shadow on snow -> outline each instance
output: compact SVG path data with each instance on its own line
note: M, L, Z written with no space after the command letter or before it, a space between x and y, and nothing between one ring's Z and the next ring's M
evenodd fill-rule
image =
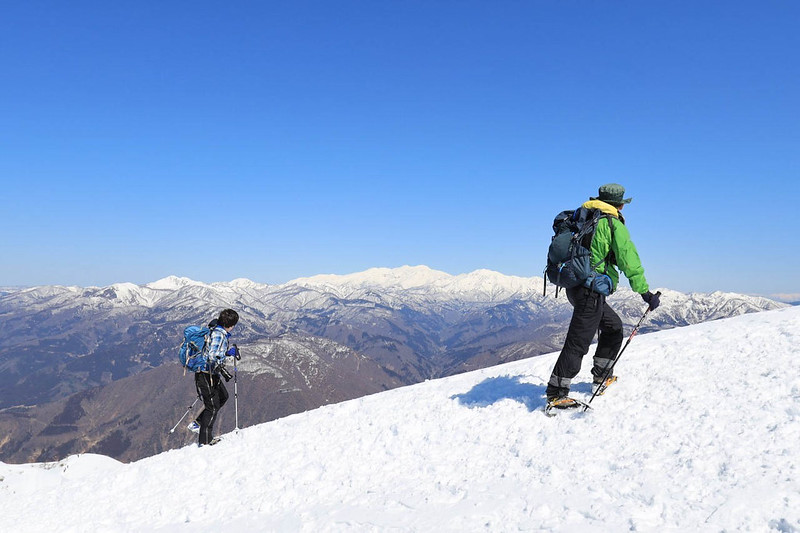
M538 385L521 381L521 376L506 376L488 378L474 386L469 392L453 395L450 399L456 399L462 405L472 408L486 407L502 400L509 399L520 402L530 411L545 407L546 402L545 395L546 385Z
M538 385L521 381L522 376L510 376L506 375L486 379L476 385L468 392L451 396L451 399L456 399L460 404L470 408L478 408L485 407L506 399L517 401L523 404L530 411L546 407L546 384ZM575 383L572 388L573 392L578 392L591 394L591 383Z

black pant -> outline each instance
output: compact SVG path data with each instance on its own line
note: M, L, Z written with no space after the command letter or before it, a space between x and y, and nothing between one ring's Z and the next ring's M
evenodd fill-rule
M219 375L213 375L198 371L195 375L195 381L198 392L201 397L204 404L204 410L198 415L197 420L200 426L199 439L199 445L207 444L213 439L213 426L218 412L228 399L229 395Z
M623 338L623 331L621 319L606 302L605 296L583 287L566 290L567 296L574 309L566 339L549 381L546 392L548 399L568 395L572 378L580 371L582 358L588 351L595 334L599 330L598 342L594 357L592 372L593 376L602 377L613 362L619 351Z

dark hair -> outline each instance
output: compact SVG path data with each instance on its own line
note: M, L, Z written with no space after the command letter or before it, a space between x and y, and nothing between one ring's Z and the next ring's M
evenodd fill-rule
M224 309L220 314L217 320L217 324L222 327L225 328L231 327L236 325L239 319L239 316L237 312L231 309Z

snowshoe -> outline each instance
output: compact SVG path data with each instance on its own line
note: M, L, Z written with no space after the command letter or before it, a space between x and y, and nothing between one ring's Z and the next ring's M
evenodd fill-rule
M188 430L194 433L199 433L200 429L200 425L196 421L192 421L187 427Z
M559 411L574 410L582 407L585 409L591 408L588 404L579 400L566 396L559 397L548 400L547 406L545 408L545 414L549 416L555 416Z
M209 443L205 444L198 444L198 447L208 446L212 446L217 444L217 443L221 442L222 439L219 437L214 437Z
M604 380L598 381L593 381L592 390L593 395L598 396L603 395L608 387L609 386L617 381L617 376L613 375Z

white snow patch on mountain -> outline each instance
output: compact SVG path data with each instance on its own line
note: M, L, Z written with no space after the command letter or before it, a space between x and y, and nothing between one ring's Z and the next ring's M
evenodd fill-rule
M517 297L530 296L541 293L543 280L537 277L527 278L505 275L494 271L483 269L464 274L454 275L432 269L423 265L394 268L375 268L362 272L345 275L322 275L292 280L285 285L292 285L323 290L342 297L353 297L360 292L371 289L384 291L389 294L425 295L429 297L485 301L497 301Z
M435 284L438 281L451 279L453 276L445 272L434 270L426 266L404 266L396 268L372 268L362 272L344 275L328 274L296 279L286 283L304 286L347 287L355 288L374 287L407 289Z
M172 291L180 289L187 286L195 285L204 286L204 284L185 277L169 276L147 284L144 286L155 290L165 290Z
M223 442L213 447L190 446L126 465L100 456L84 455L49 464L0 465L1 531L449 531L800 531L800 308L794 307L636 336L616 368L621 380L593 403L593 411L548 418L543 415L544 390L556 353L395 390L323 408L224 435ZM572 390L577 397L588 398L590 377L588 356ZM240 409L247 409L246 391L241 389Z
M266 289L269 287L268 285L255 282L246 278L237 278L228 283L228 285L235 288L244 289Z

